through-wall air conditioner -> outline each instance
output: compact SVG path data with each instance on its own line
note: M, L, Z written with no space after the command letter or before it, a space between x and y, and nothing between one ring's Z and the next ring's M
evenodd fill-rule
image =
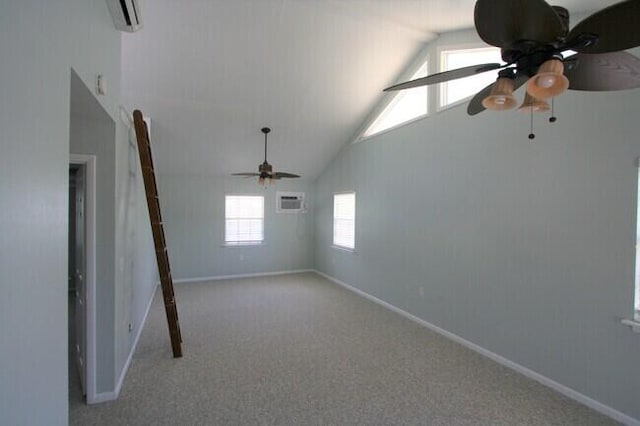
M306 213L305 194L300 192L276 192L276 213Z
M110 12L116 29L127 32L135 32L142 28L141 10L139 6L138 0L106 0Z

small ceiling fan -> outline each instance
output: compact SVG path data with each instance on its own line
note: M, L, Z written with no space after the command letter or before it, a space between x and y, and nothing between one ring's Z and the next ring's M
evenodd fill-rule
M489 44L500 48L502 59L507 64L487 63L442 72L389 87L383 91L399 90L445 82L494 70L499 70L496 82L484 88L471 99L467 109L468 115L476 115L486 109L500 111L513 108L518 104L512 93L526 83L527 94L520 109L529 112L545 111L549 109L546 99L555 97L568 89L588 91L624 90L640 87L640 59L622 50L640 46L640 0L625 0L603 9L588 17L569 30L569 13L564 7L551 6L543 0L478 0L475 5L474 18L476 30L481 39ZM576 53L565 57L567 52Z
M271 129L267 127L260 129L264 135L264 148L265 154L263 163L259 164L258 168L258 172L248 172L234 173L231 175L250 177L257 176L259 183L263 185L268 179L270 184L274 179L289 178L299 178L299 175L285 172L273 172L273 166L267 162L267 136Z

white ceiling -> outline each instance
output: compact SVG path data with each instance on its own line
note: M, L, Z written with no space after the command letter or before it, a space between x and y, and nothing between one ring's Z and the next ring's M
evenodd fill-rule
M391 84L426 43L442 32L473 27L473 0L147 0L141 2L144 28L135 34L123 34L122 61L122 85L123 103L128 110L139 109L152 120L151 135L158 174L229 174L233 172L255 171L263 156L263 137L259 128L269 125L269 160L275 170L297 173L314 180L343 146L353 139L364 120L382 96L381 90ZM572 13L600 8L616 2L608 0L559 0L554 3L568 8Z

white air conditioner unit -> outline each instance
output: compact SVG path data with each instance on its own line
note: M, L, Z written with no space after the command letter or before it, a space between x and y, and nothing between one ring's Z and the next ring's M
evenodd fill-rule
M106 0L110 12L116 29L127 32L135 32L142 28L141 10L138 3L138 0Z
M306 213L305 195L304 193L296 192L276 192L276 213Z

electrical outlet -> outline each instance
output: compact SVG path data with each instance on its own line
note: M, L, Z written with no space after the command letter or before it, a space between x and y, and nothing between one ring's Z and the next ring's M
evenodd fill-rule
M422 298L424 298L424 287L419 287L419 296Z
M134 324L130 323L128 325L128 331L131 333L133 330L133 325Z

